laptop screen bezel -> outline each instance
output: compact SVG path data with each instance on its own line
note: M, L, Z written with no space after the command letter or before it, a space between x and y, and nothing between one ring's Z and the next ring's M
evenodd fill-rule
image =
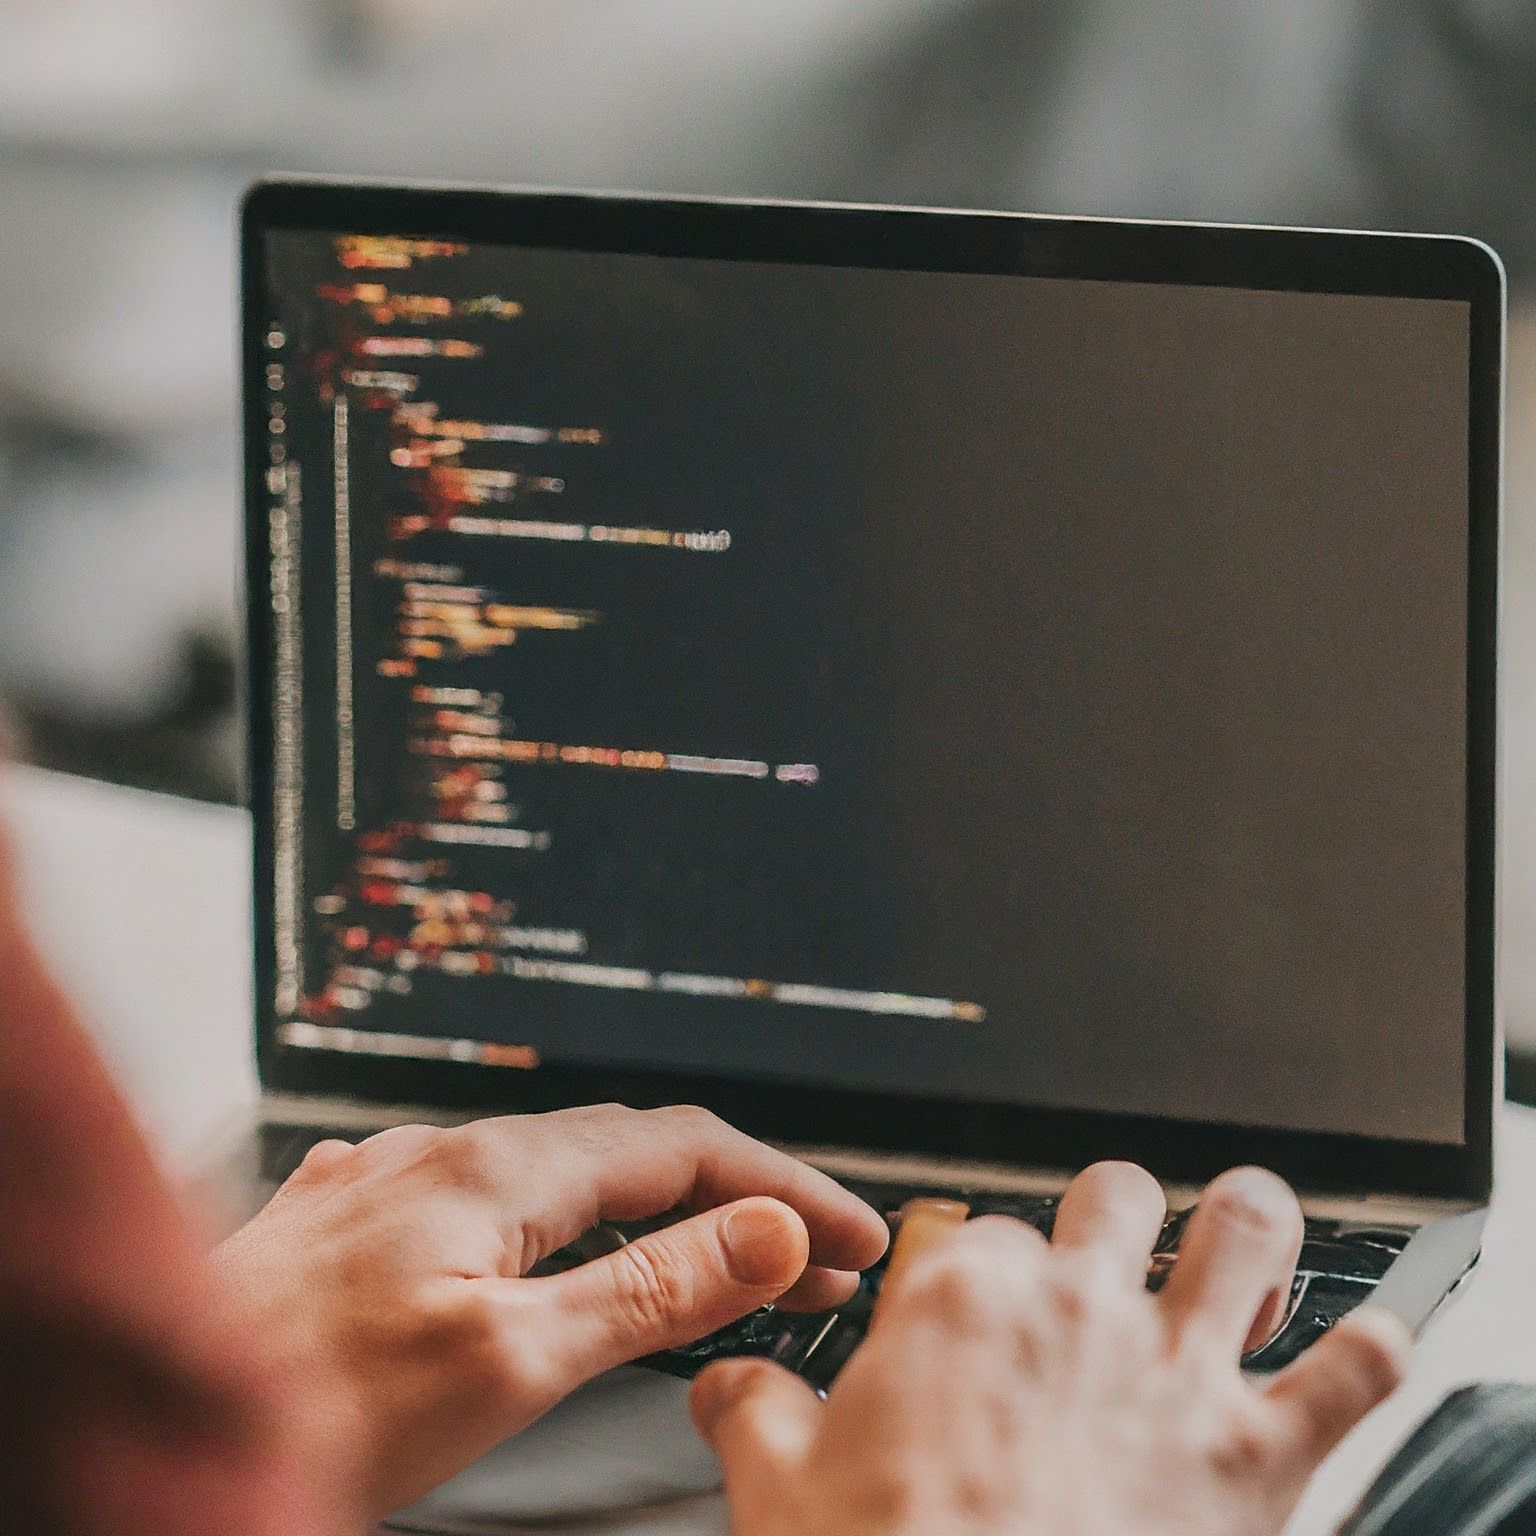
M1490 1194L1497 1025L1495 990L1495 711L1505 298L1502 268L1489 248L1469 239L906 209L334 182L317 178L260 182L245 196L241 228L248 760L253 826L256 1057L267 1090L502 1112L541 1110L605 1099L645 1105L684 1101L701 1103L753 1134L776 1140L1027 1166L1074 1167L1100 1157L1131 1157L1165 1178L1200 1179L1236 1162L1263 1162L1304 1188L1383 1191L1412 1196L1482 1201ZM732 1079L700 1075L552 1064L531 1072L467 1063L387 1058L279 1045L273 995L273 722L262 339L267 325L264 235L277 229L419 237L526 247L955 273L973 273L1458 300L1469 304L1465 1141L1459 1146Z

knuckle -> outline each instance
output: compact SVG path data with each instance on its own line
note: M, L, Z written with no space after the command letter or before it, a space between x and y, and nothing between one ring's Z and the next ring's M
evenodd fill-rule
M1121 1309L1111 1336L1121 1357L1130 1362L1150 1362L1165 1355L1167 1344L1166 1324L1154 1298L1143 1291L1132 1298L1129 1305Z
M1252 1416L1239 1416L1235 1422L1231 1423L1211 1451L1211 1461L1218 1473L1238 1484L1251 1483L1264 1477L1275 1464L1279 1447L1275 1433Z
M471 1291L447 1306L433 1302L422 1302L422 1352L437 1361L452 1360L455 1375L467 1392L495 1397L528 1394L537 1389L544 1351L534 1347L528 1330L509 1327L502 1307L483 1295Z
M616 1102L611 1102L558 1112L542 1119L558 1128L561 1143L572 1144L597 1156L609 1155L617 1151L642 1121L642 1112Z
M1076 1326L1089 1324L1096 1309L1087 1283L1078 1275L1064 1274L1056 1276L1050 1288L1052 1311L1057 1322Z
M618 1278L615 1287L615 1300L625 1327L640 1335L653 1336L667 1333L675 1321L689 1310L689 1287L681 1269L644 1243L634 1243L618 1251L615 1257Z
M1180 1331L1176 1326L1170 1334L1170 1350L1179 1361L1194 1389L1203 1394L1214 1394L1225 1389L1238 1365L1238 1357L1231 1342L1221 1329L1211 1327L1202 1319L1202 1326L1189 1326Z
M504 1117L488 1117L467 1123L442 1133L446 1138L474 1151L480 1157L487 1160L508 1144L509 1132L509 1121Z
M558 1377L552 1357L540 1338L530 1330L508 1331L504 1327L497 1336L485 1336L480 1343L478 1380L488 1392L516 1402L526 1411L537 1412L556 1401L569 1384Z
M670 1128L685 1135L714 1135L723 1126L723 1122L710 1110L695 1104L678 1104L648 1112Z
M384 1156L397 1154L408 1157L420 1152L444 1133L439 1128L424 1124L410 1124L391 1127L368 1137L357 1145L358 1152L374 1160Z
M489 1149L485 1134L469 1126L458 1129L438 1132L434 1138L420 1147L418 1156L436 1173L453 1186L477 1188L488 1181L490 1165Z
M1366 1408L1387 1396L1400 1384L1404 1373L1408 1339L1406 1331L1396 1319L1387 1314L1368 1310L1356 1313L1337 1326L1334 1343L1342 1358L1332 1376L1353 1381Z
M467 1355L476 1330L477 1308L469 1294L451 1295L442 1290L411 1284L391 1285L387 1294L379 1293L367 1314L368 1326L378 1334L393 1339L399 1354L431 1353L457 1361ZM342 1276L352 1289L361 1291L370 1273L359 1267Z
M610 1125L627 1123L637 1117L638 1112L631 1107L615 1101L608 1101L577 1108L563 1112L558 1118L568 1118L571 1122L590 1128L599 1128Z
M1133 1309L1125 1303L1133 1299L1105 1255L1085 1253L1078 1263L1056 1265L1052 1283L1052 1291L1057 1310L1069 1320L1095 1324L1131 1314Z
M1052 1289L1050 1297L1050 1324L1058 1330L1066 1330L1069 1334L1078 1335L1087 1332L1092 1320L1091 1310L1081 1292L1071 1286L1058 1285Z
M353 1159L355 1149L352 1144L337 1138L330 1138L316 1143L307 1151L295 1172L311 1176L340 1170Z
M889 1458L883 1458L854 1483L848 1494L848 1529L900 1530L919 1529L920 1498L916 1471L905 1462Z
M982 1331L996 1319L1003 1297L997 1266L973 1246L957 1240L915 1262L905 1276L902 1288L906 1307L959 1331Z
M996 1468L960 1467L953 1475L952 1497L957 1510L969 1526L990 1529L995 1528L998 1516L1007 1513L1006 1485Z

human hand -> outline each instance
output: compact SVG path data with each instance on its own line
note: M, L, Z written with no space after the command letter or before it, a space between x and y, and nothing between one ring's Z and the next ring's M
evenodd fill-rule
M642 1111L606 1106L482 1121L449 1131L414 1125L385 1131L359 1144L321 1142L258 1217L224 1243L215 1258L227 1284L256 1322L281 1370L300 1439L314 1450L314 1473L363 1516L374 1519L422 1493L540 1415L581 1383L622 1362L699 1337L769 1301L816 1310L842 1301L886 1245L885 1224L866 1205L822 1174L727 1127L701 1109ZM528 1269L602 1219L635 1221L682 1206L694 1215L562 1274L525 1279Z
M1267 1336L1288 1293L1302 1233L1301 1213L1284 1183L1259 1169L1235 1169L1212 1182L1189 1221L1172 1275L1158 1295L1145 1291L1147 1263L1166 1210L1152 1176L1131 1165L1105 1163L1081 1173L1062 1200L1051 1245L1024 1223L989 1215L972 1221L914 1261L883 1293L869 1337L842 1370L824 1406L801 1380L767 1361L723 1361L698 1376L691 1399L695 1421L722 1461L737 1536L887 1536L1007 1533L1011 1536L1250 1536L1278 1531L1323 1455L1399 1381L1408 1336L1395 1317L1369 1308L1355 1312L1263 1388L1242 1379L1237 1362L1245 1342Z

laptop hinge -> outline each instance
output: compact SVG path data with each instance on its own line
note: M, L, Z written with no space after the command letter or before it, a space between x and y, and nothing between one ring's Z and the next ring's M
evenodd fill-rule
M783 1149L835 1175L879 1181L962 1185L967 1187L1018 1193L1060 1193L1076 1170L1016 1166L833 1147L783 1144ZM1395 1193L1360 1193L1298 1189L1298 1197L1306 1214L1320 1218L1370 1222L1387 1226L1415 1228L1429 1221L1477 1208L1483 1202ZM1187 1206L1199 1198L1199 1185L1167 1182L1164 1186L1171 1207Z
M1027 1194L1060 1193L1075 1169L1014 1165L820 1145L775 1142L783 1150L835 1175L879 1182L948 1185ZM261 1118L279 1124L332 1126L339 1130L368 1132L409 1123L458 1124L483 1116L486 1110L454 1110L418 1104L390 1104L296 1094L266 1093L261 1100ZM1298 1195L1305 1212L1323 1218L1373 1222L1389 1226L1416 1227L1437 1218L1477 1208L1481 1202L1383 1193L1357 1194L1299 1189ZM1170 1207L1192 1204L1200 1193L1197 1185L1165 1183Z

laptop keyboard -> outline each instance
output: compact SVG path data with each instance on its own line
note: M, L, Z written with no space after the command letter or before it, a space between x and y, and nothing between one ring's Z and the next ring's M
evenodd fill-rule
M1260 1373L1274 1372L1297 1357L1343 1316L1368 1298L1413 1234L1411 1229L1308 1217L1287 1313L1275 1335L1244 1358L1245 1368ZM836 1310L808 1315L765 1307L694 1343L648 1358L644 1363L674 1375L690 1377L716 1359L751 1356L773 1359L825 1392L864 1336L885 1269L884 1259L862 1274L856 1294ZM884 1216L893 1229L901 1206L910 1198L939 1196L965 1200L974 1215L999 1214L1022 1220L1050 1236L1059 1197L844 1179L842 1183ZM260 1145L262 1181L273 1190L292 1172L313 1143L337 1133L322 1128L263 1126ZM1161 1233L1149 1267L1148 1288L1158 1289L1170 1273L1190 1210L1171 1213ZM582 1242L545 1263L556 1270L591 1256L595 1248ZM618 1228L631 1237L654 1223Z
M1366 1299L1411 1238L1412 1230L1308 1217L1286 1317L1272 1338L1244 1357L1245 1368L1262 1373L1274 1372L1297 1357L1343 1316ZM885 1259L862 1275L858 1292L841 1308L821 1314L794 1314L766 1307L694 1344L651 1358L647 1363L674 1374L690 1376L715 1359L752 1355L775 1359L824 1392L863 1337L884 1272ZM930 1186L846 1180L840 1181L884 1215L893 1228L902 1203L923 1196L962 1198L975 1214L1001 1214L1023 1220L1049 1237L1059 1201L1057 1196L1017 1195ZM1148 1287L1158 1289L1171 1270L1190 1210L1173 1212L1161 1232L1149 1270Z

